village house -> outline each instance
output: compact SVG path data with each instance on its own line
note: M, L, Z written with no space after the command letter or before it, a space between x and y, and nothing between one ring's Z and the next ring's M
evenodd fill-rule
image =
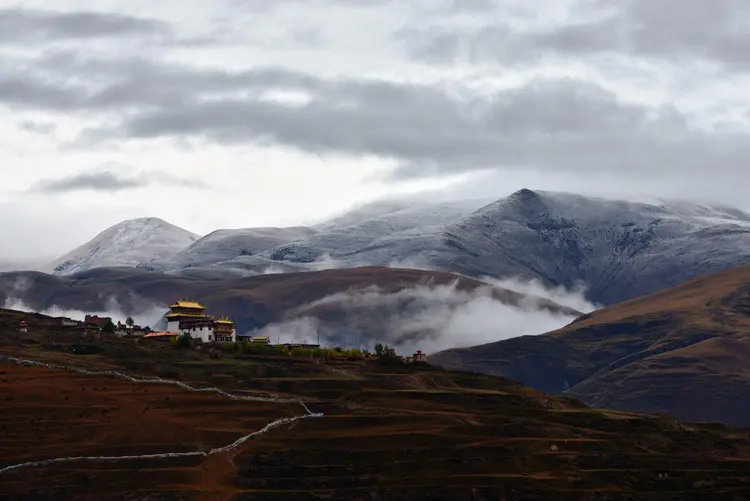
M424 354L421 350L417 350L417 351L411 358L411 362L414 363L426 363L427 361L426 354Z
M66 328L76 328L81 326L82 322L66 317L56 317L55 320L59 322L59 326Z
M111 317L100 317L96 315L90 315L85 315L84 323L87 330L101 330L105 326L112 322Z
M118 321L115 328L115 334L119 336L142 337L146 334L145 330L142 326L135 324L131 326L124 323Z
M28 325L26 321L25 320L21 320L19 328L20 332L28 332Z
M144 337L146 333L147 335L146 329L138 325L134 325L129 329L128 334L129 336L136 337Z
M128 334L128 330L126 325L121 323L119 320L116 325L114 334L117 336L122 337L127 335Z
M161 331L157 332L151 332L143 335L143 339L151 339L159 341L164 341L169 342L173 338L177 337L179 334L171 332L165 331Z

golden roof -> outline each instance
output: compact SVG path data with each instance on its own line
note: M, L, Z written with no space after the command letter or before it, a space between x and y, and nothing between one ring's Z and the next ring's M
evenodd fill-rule
M195 301L182 300L178 300L173 304L168 307L173 308L177 308L198 309L205 309L205 307L199 303Z
M217 320L216 319L216 323L220 323L225 324L234 325L234 322L226 317L222 317L221 319Z
M211 318L206 315L202 314L186 313L170 313L164 316L167 318L179 318L183 317L198 318Z

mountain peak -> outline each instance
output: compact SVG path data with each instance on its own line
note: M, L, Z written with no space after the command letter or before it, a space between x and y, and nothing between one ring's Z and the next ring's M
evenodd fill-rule
M155 217L146 217L122 221L104 230L88 242L43 267L55 274L68 275L95 268L124 266L133 267L145 260L156 257L167 258L179 252L197 240L200 236Z
M511 198L530 199L535 198L539 198L539 194L536 192L527 188L523 188L515 192L510 195Z
M511 194L504 198L498 200L490 206L498 209L502 208L525 218L534 218L543 213L549 212L548 204L552 201L549 192L534 191L527 188L523 188Z

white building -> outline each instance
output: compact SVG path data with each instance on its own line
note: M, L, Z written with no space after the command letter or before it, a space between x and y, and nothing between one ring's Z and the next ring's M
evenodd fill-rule
M200 339L203 343L222 342L236 342L236 333L233 322L227 319L214 320L213 318L209 317L201 319L183 320L179 325L179 332L183 334L187 334L194 339Z
M200 340L204 343L210 343L215 341L214 322L212 318L205 318L203 319L184 320L179 323L179 332L182 334L188 334L191 338Z

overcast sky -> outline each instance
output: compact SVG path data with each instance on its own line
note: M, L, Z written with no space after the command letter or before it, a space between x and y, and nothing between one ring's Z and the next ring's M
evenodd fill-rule
M4 231L0 258L54 256L124 219L155 215L200 234L221 228L308 223L354 204L390 195L446 190L457 196L503 196L522 187L587 192L609 191L716 200L749 209L748 72L750 65L750 3L744 0L534 0L158 0L0 0L0 230Z

